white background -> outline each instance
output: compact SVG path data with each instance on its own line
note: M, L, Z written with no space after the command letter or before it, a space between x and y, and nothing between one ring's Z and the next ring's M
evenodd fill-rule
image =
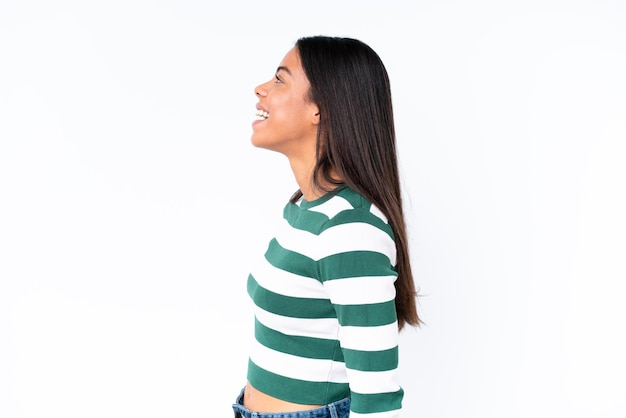
M313 1L231 2L120 0L96 2L0 0L0 418L230 417L230 404L243 385L252 320L245 289L249 260L263 248L273 221L296 186L284 156L253 148L249 142L255 102L253 87L266 80L299 36L320 34L356 37L371 45L385 61L392 82L400 158L416 280L421 290L420 311L426 325L402 333L401 361L406 417L434 418L489 417L626 417L625 261L626 5L623 1L406 1Z

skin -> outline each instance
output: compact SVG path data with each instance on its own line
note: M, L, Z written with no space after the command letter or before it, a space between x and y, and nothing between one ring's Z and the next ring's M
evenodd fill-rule
M256 87L255 92L258 99L257 109L261 109L269 113L269 117L265 120L257 120L252 124L253 132L251 141L254 146L282 153L287 157L297 182L304 195L305 200L313 200L321 195L311 183L311 178L316 159L316 151L317 133L320 120L319 110L316 104L308 100L308 95L310 84L302 67L297 47L288 51L278 67L274 78Z
M269 112L269 117L264 120L258 120L253 123L253 132L251 141L254 146L282 153L288 158L292 170L305 200L312 200L323 195L310 183L316 159L316 150L317 132L320 119L317 105L308 100L309 82L302 67L297 49L295 47L288 51L278 67L274 78L256 87L255 93L259 100L256 108ZM256 389L247 382L244 395L244 406L253 411L260 412L290 412L317 408L322 405L307 405L288 402L268 395Z

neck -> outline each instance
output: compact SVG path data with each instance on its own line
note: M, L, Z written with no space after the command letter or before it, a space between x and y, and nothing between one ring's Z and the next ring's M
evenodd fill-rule
M290 164L297 183L303 195L303 200L311 201L321 197L324 193L315 186L312 180L313 176L314 162L305 161L290 159Z
M311 201L323 196L328 192L325 190L333 190L336 186L332 183L322 183L319 188L313 181L313 174L315 163L296 161L290 158L290 164L297 183L303 195L303 199L307 201ZM333 169L331 175L333 179L340 179L340 178Z

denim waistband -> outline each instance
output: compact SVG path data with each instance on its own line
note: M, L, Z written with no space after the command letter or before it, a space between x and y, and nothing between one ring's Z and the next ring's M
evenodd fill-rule
M248 410L243 404L243 402L245 387L241 392L236 401L232 406L235 413L235 418L349 418L350 398L346 398L319 408L292 412L256 412Z

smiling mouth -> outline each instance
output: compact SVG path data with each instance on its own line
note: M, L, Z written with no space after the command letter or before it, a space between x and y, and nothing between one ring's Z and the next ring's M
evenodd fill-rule
M257 118L257 120L265 120L269 117L269 113L265 111L261 110L257 110L255 115Z

